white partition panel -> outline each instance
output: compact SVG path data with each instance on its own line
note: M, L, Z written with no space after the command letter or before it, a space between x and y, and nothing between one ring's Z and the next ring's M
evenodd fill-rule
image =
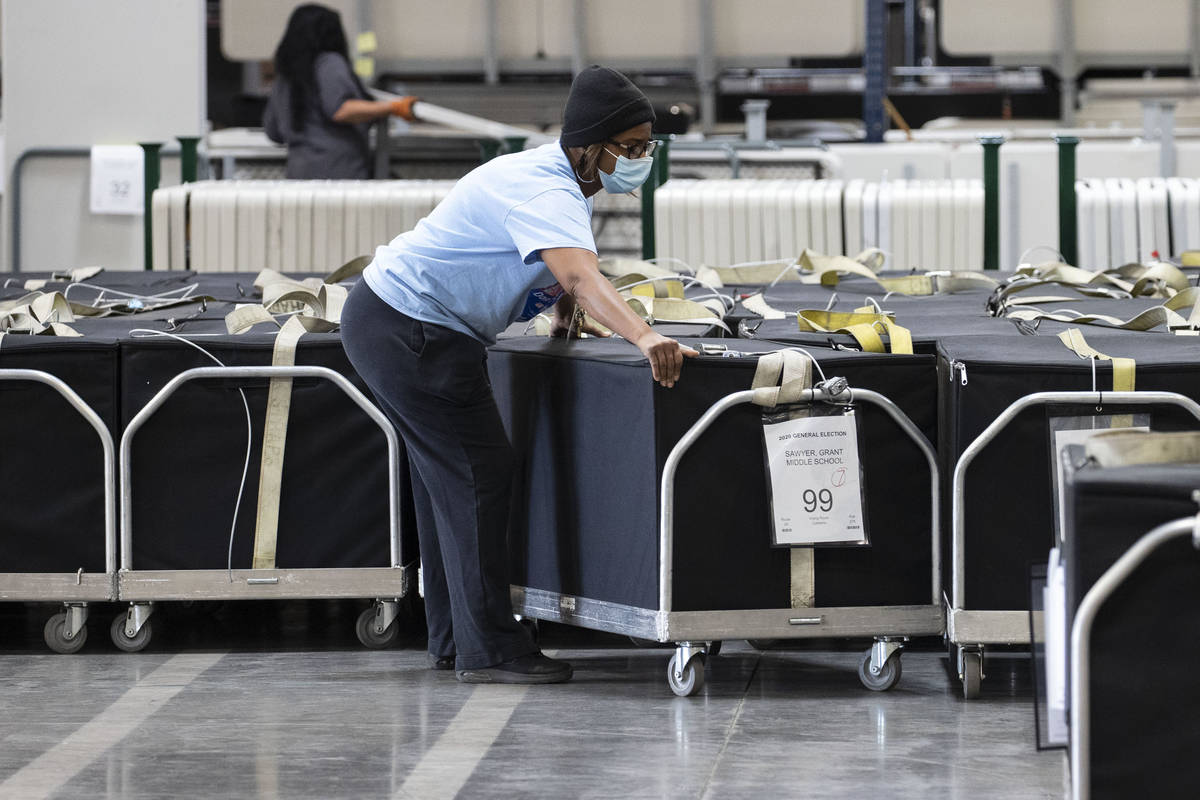
M655 197L658 257L680 259L694 266L706 264L718 266L796 257L806 248L825 253L854 255L867 247L878 247L886 253L888 269L981 269L983 257L983 189L980 181L889 181L885 183L835 180L675 180L660 189Z
M876 246L888 256L887 263L892 266L896 263L895 252L895 242L892 232L892 197L893 193L892 184L888 182L884 182L879 185L877 196L877 239Z
M844 195L843 208L845 247L845 252L852 255L859 252L866 247L863 231L863 196L866 182L856 179L847 182Z
M861 245L864 249L872 247L884 248L880 243L879 216L878 212L879 204L880 186L873 182L865 185L862 194L862 209L863 235Z
M445 195L454 183L449 181L374 182L370 181L211 181L160 190L153 199L161 212L153 216L155 242L169 254L158 267L203 271L256 271L265 268L296 272L329 272L356 256L373 254L375 248L416 225Z

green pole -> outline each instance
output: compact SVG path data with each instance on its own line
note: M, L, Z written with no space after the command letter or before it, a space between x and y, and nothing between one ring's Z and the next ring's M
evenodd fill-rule
M1059 219L1059 250L1065 262L1072 265L1078 265L1077 217L1075 188L1076 172L1076 148L1080 140L1073 136L1056 136L1055 140L1058 145L1058 197Z
M984 269L999 269L999 149L1005 139L1001 136L982 136L979 140L983 148L984 163L983 168L984 192Z
M509 136L504 138L507 153L515 153L523 151L527 140L526 137L516 136Z
M481 163L485 163L496 157L499 153L501 142L494 139L480 139L478 144L481 154Z
M155 142L144 142L138 144L143 148L144 154L144 269L149 270L153 269L152 256L152 194L159 187L161 162L160 151L163 144Z
M200 137L184 136L177 137L181 147L181 183L193 182L197 181L197 167L198 163L197 154Z
M649 177L642 187L641 199L642 235L642 256L644 260L650 260L656 257L654 200L655 190L666 183L669 178L669 141L667 137L655 137L659 143L653 155L654 161Z

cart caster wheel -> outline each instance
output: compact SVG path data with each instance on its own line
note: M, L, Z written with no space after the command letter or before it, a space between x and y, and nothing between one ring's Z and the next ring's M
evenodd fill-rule
M669 662L667 673L668 682L675 695L682 697L686 697L696 694L704 686L705 673L703 657L697 656L691 660L681 675L677 675L678 654L673 654Z
M707 656L717 657L720 653L722 648L722 641L714 641L709 643L706 649Z
M778 644L778 640L772 639L748 639L747 642L754 650L761 651L773 650Z
M859 678L864 687L870 690L880 692L889 690L899 682L902 674L902 667L900 655L896 654L887 659L879 673L874 675L870 669L871 655L869 651L860 664L858 671Z
M966 651L962 654L963 662L962 687L964 699L971 700L979 697L983 675L982 663L983 659L982 653L975 651Z
M78 652L84 645L87 635L86 627L80 629L76 635L70 638L66 638L66 626L67 616L65 612L59 612L50 617L44 627L44 641L53 652L61 654L72 654Z
M125 629L127 615L123 613L115 618L110 628L111 639L118 649L130 653L142 651L149 643L152 635L151 623L148 619L139 631L132 637L127 636Z
M540 629L537 620L528 618L521 618L520 623L526 630L529 634L535 645L540 643Z
M356 623L356 634L361 644L370 649L384 649L389 647L398 639L399 624L395 621L385 630L381 633L377 631L375 624L376 614L376 608L372 606L364 610L359 616Z

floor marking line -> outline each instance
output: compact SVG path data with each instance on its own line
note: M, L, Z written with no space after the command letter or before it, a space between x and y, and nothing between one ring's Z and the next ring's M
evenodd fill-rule
M222 659L225 652L199 654L180 654L172 657L135 684L111 705L42 754L0 783L0 800L33 800L50 796L85 769L103 753L128 735L200 675Z
M727 729L722 745L715 758L700 794L701 798L709 797L711 793L711 785L718 768L742 714L751 687L760 665L762 656L760 655L756 660L753 668L733 716Z
M423 755L394 796L394 800L451 800L461 791L480 762L507 725L509 720L529 689L528 685L493 685L477 685L458 712L434 744ZM545 655L553 657L553 652L545 650Z

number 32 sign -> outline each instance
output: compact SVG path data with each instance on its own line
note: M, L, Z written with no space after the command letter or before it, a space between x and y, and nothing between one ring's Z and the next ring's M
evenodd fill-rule
M115 214L134 215L143 213L144 154L138 145L98 145L91 148L90 209L92 214Z
M780 546L800 546L818 544L868 544L864 510L855 414L851 411L844 414L804 417L777 422L764 422L764 438L770 482L774 544Z

